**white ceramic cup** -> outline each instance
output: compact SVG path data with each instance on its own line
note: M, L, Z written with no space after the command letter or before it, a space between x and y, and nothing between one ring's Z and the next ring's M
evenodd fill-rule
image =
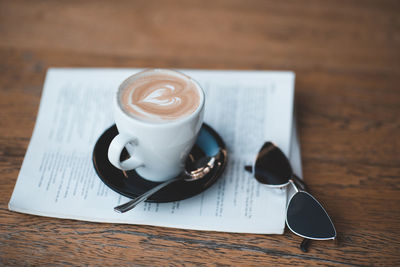
M120 85L117 93L114 99L114 118L119 133L112 141L109 147L108 154L109 161L117 168L124 170L130 170L135 169L140 176L150 181L159 182L171 179L180 174L184 169L187 157L195 142L203 121L204 107L205 98L203 90L198 83L189 77L177 71L154 69L138 73L129 77ZM198 107L194 112L179 119L160 123L141 120L128 115L121 106L119 99L119 93L134 80L150 72L160 72L160 71L190 80L198 91L200 98ZM130 156L129 158L121 162L120 158L123 148L126 148Z

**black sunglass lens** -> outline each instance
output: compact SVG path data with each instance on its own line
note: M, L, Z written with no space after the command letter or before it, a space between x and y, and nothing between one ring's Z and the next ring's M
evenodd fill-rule
M287 209L287 223L290 230L297 234L307 238L314 239L332 239L336 237L336 232L334 226L325 210L316 199L306 192L297 192L291 199Z
M279 148L270 142L266 142L260 150L257 157L255 164L254 175L259 182L262 183L272 185L279 185L286 184L292 176L292 170L287 158Z

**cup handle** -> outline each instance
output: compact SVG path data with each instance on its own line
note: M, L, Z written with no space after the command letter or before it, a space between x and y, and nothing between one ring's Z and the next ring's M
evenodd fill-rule
M144 166L143 162L133 157L132 155L127 159L121 162L120 160L120 156L124 147L129 143L133 145L137 145L137 139L133 137L123 134L118 134L118 135L114 137L114 138L110 144L108 151L108 158L111 163L117 168L123 170L131 170L137 168L141 166Z

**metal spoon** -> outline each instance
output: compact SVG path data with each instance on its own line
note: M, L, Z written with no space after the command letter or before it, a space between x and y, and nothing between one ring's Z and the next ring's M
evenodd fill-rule
M189 182L199 180L206 176L214 167L216 163L220 165L219 159L224 150L220 150L216 155L211 157L209 156L205 156L191 163L188 169L191 171L186 170L180 175L175 178L166 181L158 185L139 196L124 204L115 207L114 209L116 212L123 213L128 211L132 209L142 202L146 200L155 193L168 185L177 181L183 180Z

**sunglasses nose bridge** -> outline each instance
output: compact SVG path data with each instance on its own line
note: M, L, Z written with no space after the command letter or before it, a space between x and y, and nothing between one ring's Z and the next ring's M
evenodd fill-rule
M288 182L288 185L291 185L289 189L289 190L293 189L295 192L296 193L300 191L295 182L291 177Z

